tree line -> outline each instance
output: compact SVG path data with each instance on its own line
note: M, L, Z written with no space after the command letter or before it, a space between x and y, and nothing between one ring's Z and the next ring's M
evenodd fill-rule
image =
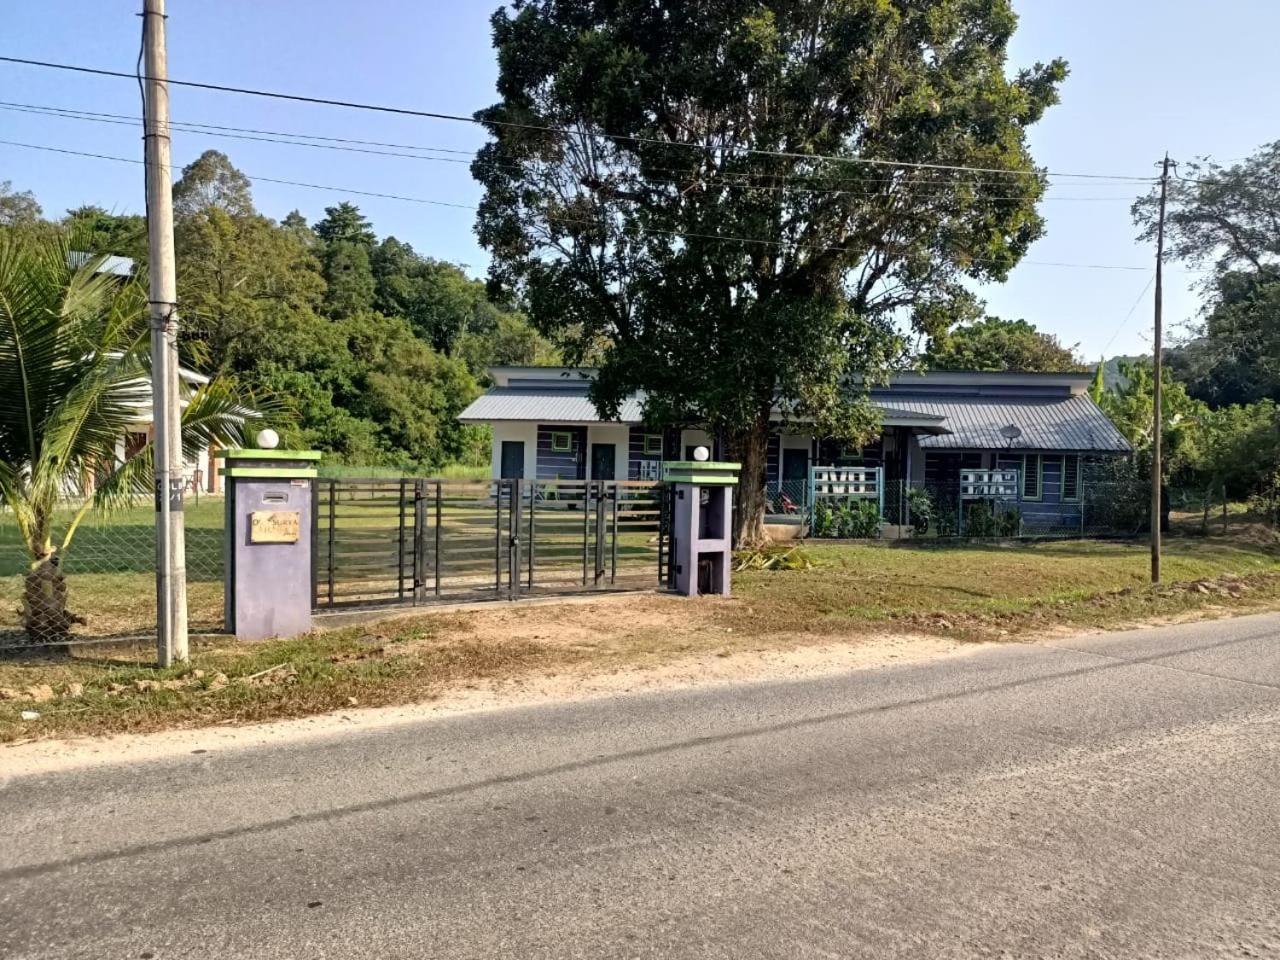
M485 368L497 364L553 363L559 355L512 303L491 301L482 282L469 278L460 266L424 256L393 236L379 238L357 206L344 202L326 208L322 218L311 224L296 210L277 222L255 208L250 181L222 153L210 150L184 169L173 190L182 359L186 365L231 383L279 412L289 442L323 450L340 463L426 472L454 462L486 464L489 454L487 430L458 424L457 416L485 385ZM70 211L56 223L44 219L36 198L6 186L0 192L0 225L29 230L61 229L89 253L129 257L144 278L147 256L146 218L85 206Z

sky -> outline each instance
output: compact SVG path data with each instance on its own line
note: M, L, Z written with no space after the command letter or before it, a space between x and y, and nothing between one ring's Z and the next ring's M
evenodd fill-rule
M1022 22L1011 46L1010 70L1062 56L1071 64L1061 100L1029 134L1035 162L1055 172L1153 177L1165 150L1181 161L1207 155L1226 162L1242 158L1280 135L1275 39L1280 33L1280 5L1264 0L1217 0L1210 8L1200 0L1014 0ZM167 4L170 77L466 115L496 100L489 18L498 0L378 0L373 5L321 0L172 0ZM1137 242L1129 214L1133 186L1060 180L1041 207L1048 231L1004 285L982 287L990 314L1027 319L1090 357L1149 352L1154 250ZM174 132L174 170L210 148L221 149L250 177L300 181L336 191L256 181L253 195L261 212L278 219L296 207L312 222L329 206L347 198L360 205L380 236L395 235L426 255L459 263L475 276L484 275L488 257L475 241L472 210L481 193L469 176L466 153L436 153L450 162L371 155ZM178 121L472 151L483 142L483 130L471 124L395 116L174 87L171 116ZM5 0L0 54L132 72L138 52L140 0ZM143 186L140 166L0 145L0 180L34 192L49 216L88 202L125 214L142 212ZM138 116L139 98L135 81L0 63L0 102ZM127 158L141 158L141 139L136 125L85 122L0 108L0 139ZM1175 265L1167 272L1165 322L1175 328L1197 317L1196 274ZM462 207L362 196L356 190L455 204Z

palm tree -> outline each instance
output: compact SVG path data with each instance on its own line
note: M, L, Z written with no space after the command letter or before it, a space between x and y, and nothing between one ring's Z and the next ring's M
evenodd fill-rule
M104 257L73 256L74 240L61 230L0 230L0 502L13 516L30 561L23 592L23 624L32 643L47 644L65 640L73 624L84 620L68 610L66 581L59 566L84 518L93 510L110 511L134 502L151 491L153 476L150 444L127 462L117 458L116 447L128 428L151 403L147 298L140 282L100 272ZM240 446L249 409L227 382L214 380L183 397L182 438L188 457L210 443ZM55 539L55 511L70 506L70 519Z

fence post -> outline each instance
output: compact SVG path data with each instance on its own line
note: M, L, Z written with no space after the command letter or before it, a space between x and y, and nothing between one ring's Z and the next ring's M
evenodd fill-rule
M535 554L536 544L536 523L535 514L539 488L539 481L535 479L530 484L530 498L527 545L528 565L528 589L532 590L534 585Z
M319 550L319 496L320 482L319 478L312 478L311 483L311 497L312 501L311 520L311 554L310 558L311 586L311 601L313 610L318 606L319 594L318 556ZM225 555L230 552L228 547L224 551L224 563ZM227 497L227 504L231 504L231 498ZM223 570L230 568L228 563ZM224 513L230 513L229 507Z
M605 500L606 492L605 481L596 481L596 512L594 556L594 585L598 586L605 573L605 559L604 554L606 505Z
M327 590L329 606L333 605L335 597L335 538L336 516L336 479L329 479L328 513L327 560Z
M618 525L619 503L621 490L616 480L613 485L612 508L612 515L610 527L610 586L615 585L617 568L619 526Z
M883 525L886 521L884 507L885 502L884 479L884 467L876 467L876 479L878 495L878 501L879 521L877 529L877 539L880 539L883 534Z
M502 498L506 480L494 480L495 537L495 594L501 595L502 579Z
M809 532L809 536L813 536L814 529L816 518L816 476L815 472L817 468L816 464L811 464L808 472L807 495L808 502L807 508Z
M434 582L434 592L437 597L441 596L442 588L441 582L443 566L442 545L442 481L437 480L435 484L435 509L433 578Z
M590 494L591 486L589 481L583 480L583 489L582 508L583 518L582 541L582 585L587 587L588 579L588 550L590 515Z
M398 487L398 546L397 569L397 600L403 600L404 594L405 568L406 526L407 522L406 509L406 480L401 477Z
M521 541L520 536L522 493L522 481L514 478L510 483L510 504L508 517L509 535L509 545L508 598L513 601L519 599L521 576Z
M425 591L425 508L424 480L414 479L414 525L413 548L414 565L413 574L413 604L416 605L426 598L423 595Z

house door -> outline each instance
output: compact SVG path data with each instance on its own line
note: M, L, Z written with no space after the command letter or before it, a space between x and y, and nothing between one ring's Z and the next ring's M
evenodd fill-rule
M807 450L801 449L783 449L782 454L782 492L798 503L804 502L807 498L809 460Z
M594 443L591 447L591 476L593 480L612 481L616 479L615 473L616 465L616 446L612 444Z
M502 479L524 479L524 441L502 441L501 448L500 475Z

